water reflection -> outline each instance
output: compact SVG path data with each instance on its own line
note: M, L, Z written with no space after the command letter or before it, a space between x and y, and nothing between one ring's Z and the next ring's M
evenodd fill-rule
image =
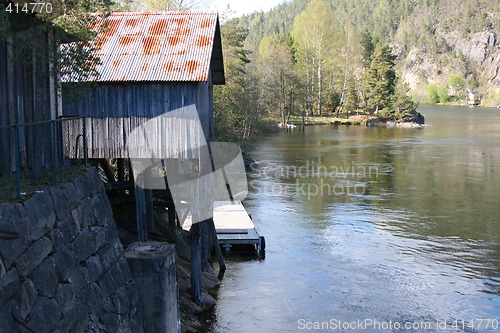
M447 321L455 319L497 318L500 311L500 206L500 114L485 110L443 108L422 110L431 126L423 129L343 127L324 127L308 128L305 132L279 133L257 142L250 153L259 162L249 175L251 195L246 204L259 230L267 238L267 256L264 262L229 260L228 271L221 288L214 332L253 332L258 331L297 332L297 319L328 320L335 317L345 321L366 318L401 321ZM359 172L371 168L373 172Z

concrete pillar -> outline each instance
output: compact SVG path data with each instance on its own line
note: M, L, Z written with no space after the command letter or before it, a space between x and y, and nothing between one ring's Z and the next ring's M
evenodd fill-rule
M137 242L131 244L125 252L126 257L131 270L133 279L137 287L144 316L144 328L145 333L179 333L181 330L178 301L178 290L176 278L175 246L170 244L155 242Z

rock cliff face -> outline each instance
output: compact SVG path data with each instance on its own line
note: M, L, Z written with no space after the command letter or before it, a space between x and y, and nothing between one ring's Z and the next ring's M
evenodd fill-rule
M406 52L404 45L395 45L394 49L397 53L404 80L409 84L411 89L415 90L431 81L445 83L451 73L460 73L467 79L476 81L482 86L496 87L500 86L500 35L492 29L466 35L457 31L444 31L436 28L435 36L442 41L441 51L435 52L424 47L414 47Z
M474 33L465 37L461 36L459 32L442 33L442 35L449 45L458 53L463 55L477 71L480 76L486 80L488 84L494 85L500 83L499 69L500 65L500 45L498 41L498 37L496 33L492 31L484 31L482 32Z

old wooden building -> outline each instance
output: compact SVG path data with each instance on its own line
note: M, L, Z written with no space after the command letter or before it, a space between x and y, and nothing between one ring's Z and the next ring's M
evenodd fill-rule
M89 159L97 161L106 169L105 159L118 159L118 180L123 180L123 165L126 158L169 158L176 164L175 157L182 158L182 154L176 156L163 154L172 147L192 147L191 136L182 133L202 132L200 143L213 140L213 84L225 84L220 28L217 13L197 12L145 12L141 13L113 13L98 27L99 33L95 41L100 62L97 66L98 79L87 82L76 75L63 78L65 82L83 82L82 98L75 101L63 100L63 116L86 116L87 142L86 146ZM213 222L209 219L195 225L191 230L191 248L192 288L196 299L201 301L201 270L208 266L211 245L219 251ZM134 165L136 216L138 240L145 241L148 237L148 232L153 223L153 195L160 195L147 188L144 192L139 184L137 169ZM162 116L188 106L195 106L200 121L180 123L173 127L163 121ZM168 137L159 144L155 142L143 146L138 145L132 154L128 145L137 128L147 129L148 141ZM166 198L169 220L175 220L175 212L172 198ZM198 170L213 165L199 154L195 163L199 163ZM166 175L178 172L179 168L166 165ZM82 157L80 152L68 149L68 157ZM77 142L78 138L68 132L67 142ZM203 196L210 195L198 192L191 200L197 201ZM108 181L115 181L113 172L107 172Z
M15 13L9 13L5 11L5 1L0 6L0 141L0 175L13 173L15 169L15 153L17 149L21 169L39 169L52 166L52 149L50 133L51 129L50 123L40 124L36 126L18 126L14 131L14 125L37 123L56 119L61 105L59 96L57 92L57 79L52 70L56 39L62 37L62 32L43 21L36 18L35 14Z
M63 116L87 116L88 142L88 158L128 158L127 139L131 131L147 119L151 119L173 110L189 105L196 106L207 142L213 137L213 85L225 83L219 22L217 13L197 12L145 12L143 13L112 13L103 24L96 41L98 49L96 54L102 62L96 67L99 74L97 81L89 82L84 92L84 97L76 101L65 101L63 108ZM66 82L82 80L77 77L66 77Z

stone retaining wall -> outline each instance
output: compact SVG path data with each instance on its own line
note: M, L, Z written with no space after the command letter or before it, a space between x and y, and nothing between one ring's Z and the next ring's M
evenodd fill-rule
M136 288L118 235L110 204L96 169L92 168L86 176L80 176L75 180L36 194L24 203L0 203L0 229L15 231L21 236L15 240L0 240L0 332L134 332L143 332L142 315Z

